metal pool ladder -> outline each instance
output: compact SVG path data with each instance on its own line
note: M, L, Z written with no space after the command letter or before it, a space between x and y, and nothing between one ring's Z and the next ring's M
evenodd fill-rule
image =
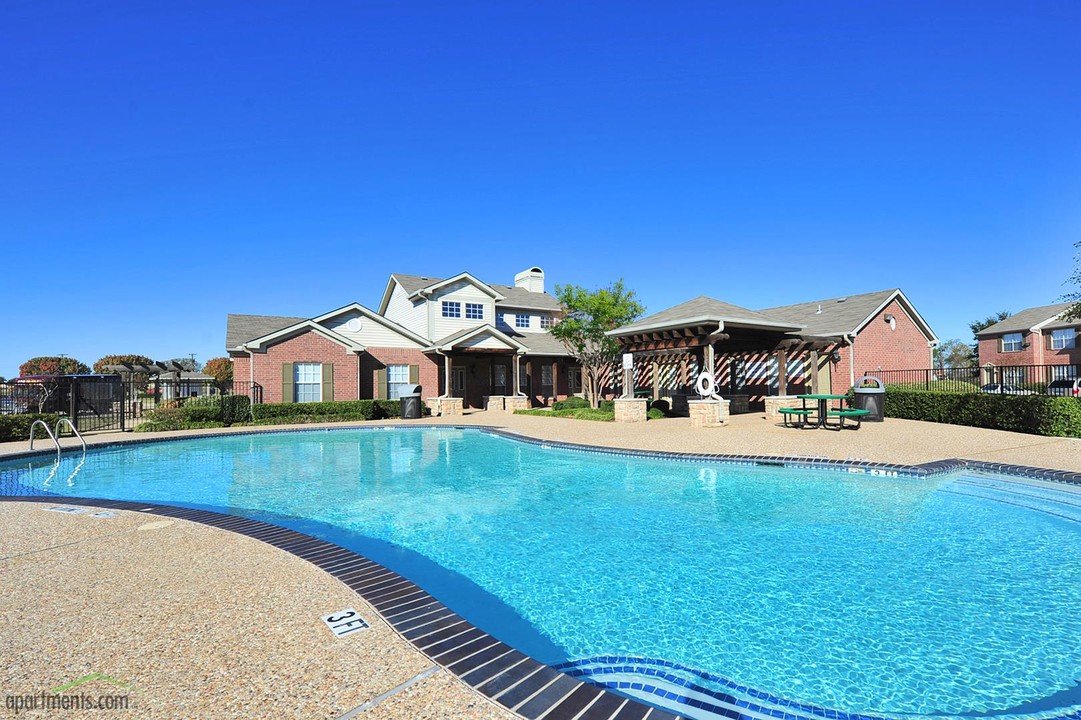
M40 424L48 435L53 441L57 451L57 456L59 459L62 448L58 440L60 429L62 424L66 423L81 443L84 454L86 451L87 447L84 439L72 422L69 418L60 418L57 422L54 430L50 430L47 424L41 419L36 420L31 424L30 431L30 450L33 449L35 427Z

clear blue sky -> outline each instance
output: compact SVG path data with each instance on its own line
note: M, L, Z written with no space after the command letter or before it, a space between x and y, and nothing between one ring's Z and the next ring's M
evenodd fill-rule
M272 3L7 0L0 7L0 228L3 235L1 375L11 376L28 356L64 353L90 363L107 352L207 358L222 355L227 312L312 316L356 300L374 308L391 271L443 276L465 270L490 281L510 283L515 272L535 264L545 268L549 282L599 286L622 276L652 312L702 293L753 308L901 286L941 337L969 340L967 322L992 313L1054 302L1066 289L1081 228L1081 2L715 2L438 2Z

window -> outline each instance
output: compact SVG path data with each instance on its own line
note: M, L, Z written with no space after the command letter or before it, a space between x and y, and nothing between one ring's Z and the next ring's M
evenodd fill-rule
M294 363L294 384L295 402L318 402L322 400L322 365L318 363Z
M497 327L500 326L506 327L507 325L505 318L504 312L496 312L496 323Z
M1072 327L1065 329L1057 329L1052 331L1051 336L1051 349L1068 349L1076 347L1076 331Z
M449 301L442 301L442 316L448 318L461 318L461 303Z
M1020 352L1022 349L1022 333L1011 333L1007 334L1002 337L1002 352Z
M540 328L545 329L551 328L554 324L554 318L550 315L540 315Z
M484 315L483 312L483 304L477 303L465 303L465 317L468 319L483 319Z
M541 385L550 392L553 384L552 366L548 364L541 365Z
M387 379L388 399L393 400L400 399L404 391L404 386L409 384L409 365L387 365Z
M526 314L517 314L515 317L515 328L529 328L530 324L530 316Z

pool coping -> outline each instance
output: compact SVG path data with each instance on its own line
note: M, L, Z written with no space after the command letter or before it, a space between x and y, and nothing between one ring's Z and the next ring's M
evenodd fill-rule
M630 720L677 720L680 716L582 681L517 650L473 625L413 582L370 558L332 543L270 523L229 514L162 504L51 495L0 496L0 501L45 503L102 507L182 519L241 534L283 550L333 576L367 601L400 636L465 684L522 717L533 719ZM538 439L496 427L479 425L397 424L376 426L363 425L261 429L144 439L134 438L95 443L87 449L238 435L361 430L374 432L407 429L474 430L534 445L594 454L740 465L842 470L853 473L883 476L932 477L963 469L991 472L1024 478L1081 486L1081 473L956 458L914 465L795 456L712 454L627 449ZM0 461L56 455L53 449L0 455ZM61 452L83 449L67 446Z

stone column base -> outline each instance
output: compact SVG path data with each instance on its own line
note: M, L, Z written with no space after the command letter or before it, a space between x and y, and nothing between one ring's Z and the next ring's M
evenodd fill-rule
M647 419L647 412L648 400L641 398L619 398L614 400L615 422L620 423L645 422Z
M464 414L464 400L461 398L443 398L437 397L426 399L426 403L433 415L448 416L460 416Z
M769 396L764 399L765 407L765 416L767 420L776 421L780 421L783 419L779 411L780 408L798 408L802 406L802 402L797 396L789 395L784 396ZM814 408L818 406L812 401L807 407Z
M509 412L513 412L517 410L525 410L530 409L530 399L526 396L506 396L504 400L505 409Z
M505 400L504 396L484 396L484 406L487 411L502 411L506 408L504 404Z
M724 404L721 400L693 400L688 402L689 415L692 427L716 427L722 425L726 416Z

